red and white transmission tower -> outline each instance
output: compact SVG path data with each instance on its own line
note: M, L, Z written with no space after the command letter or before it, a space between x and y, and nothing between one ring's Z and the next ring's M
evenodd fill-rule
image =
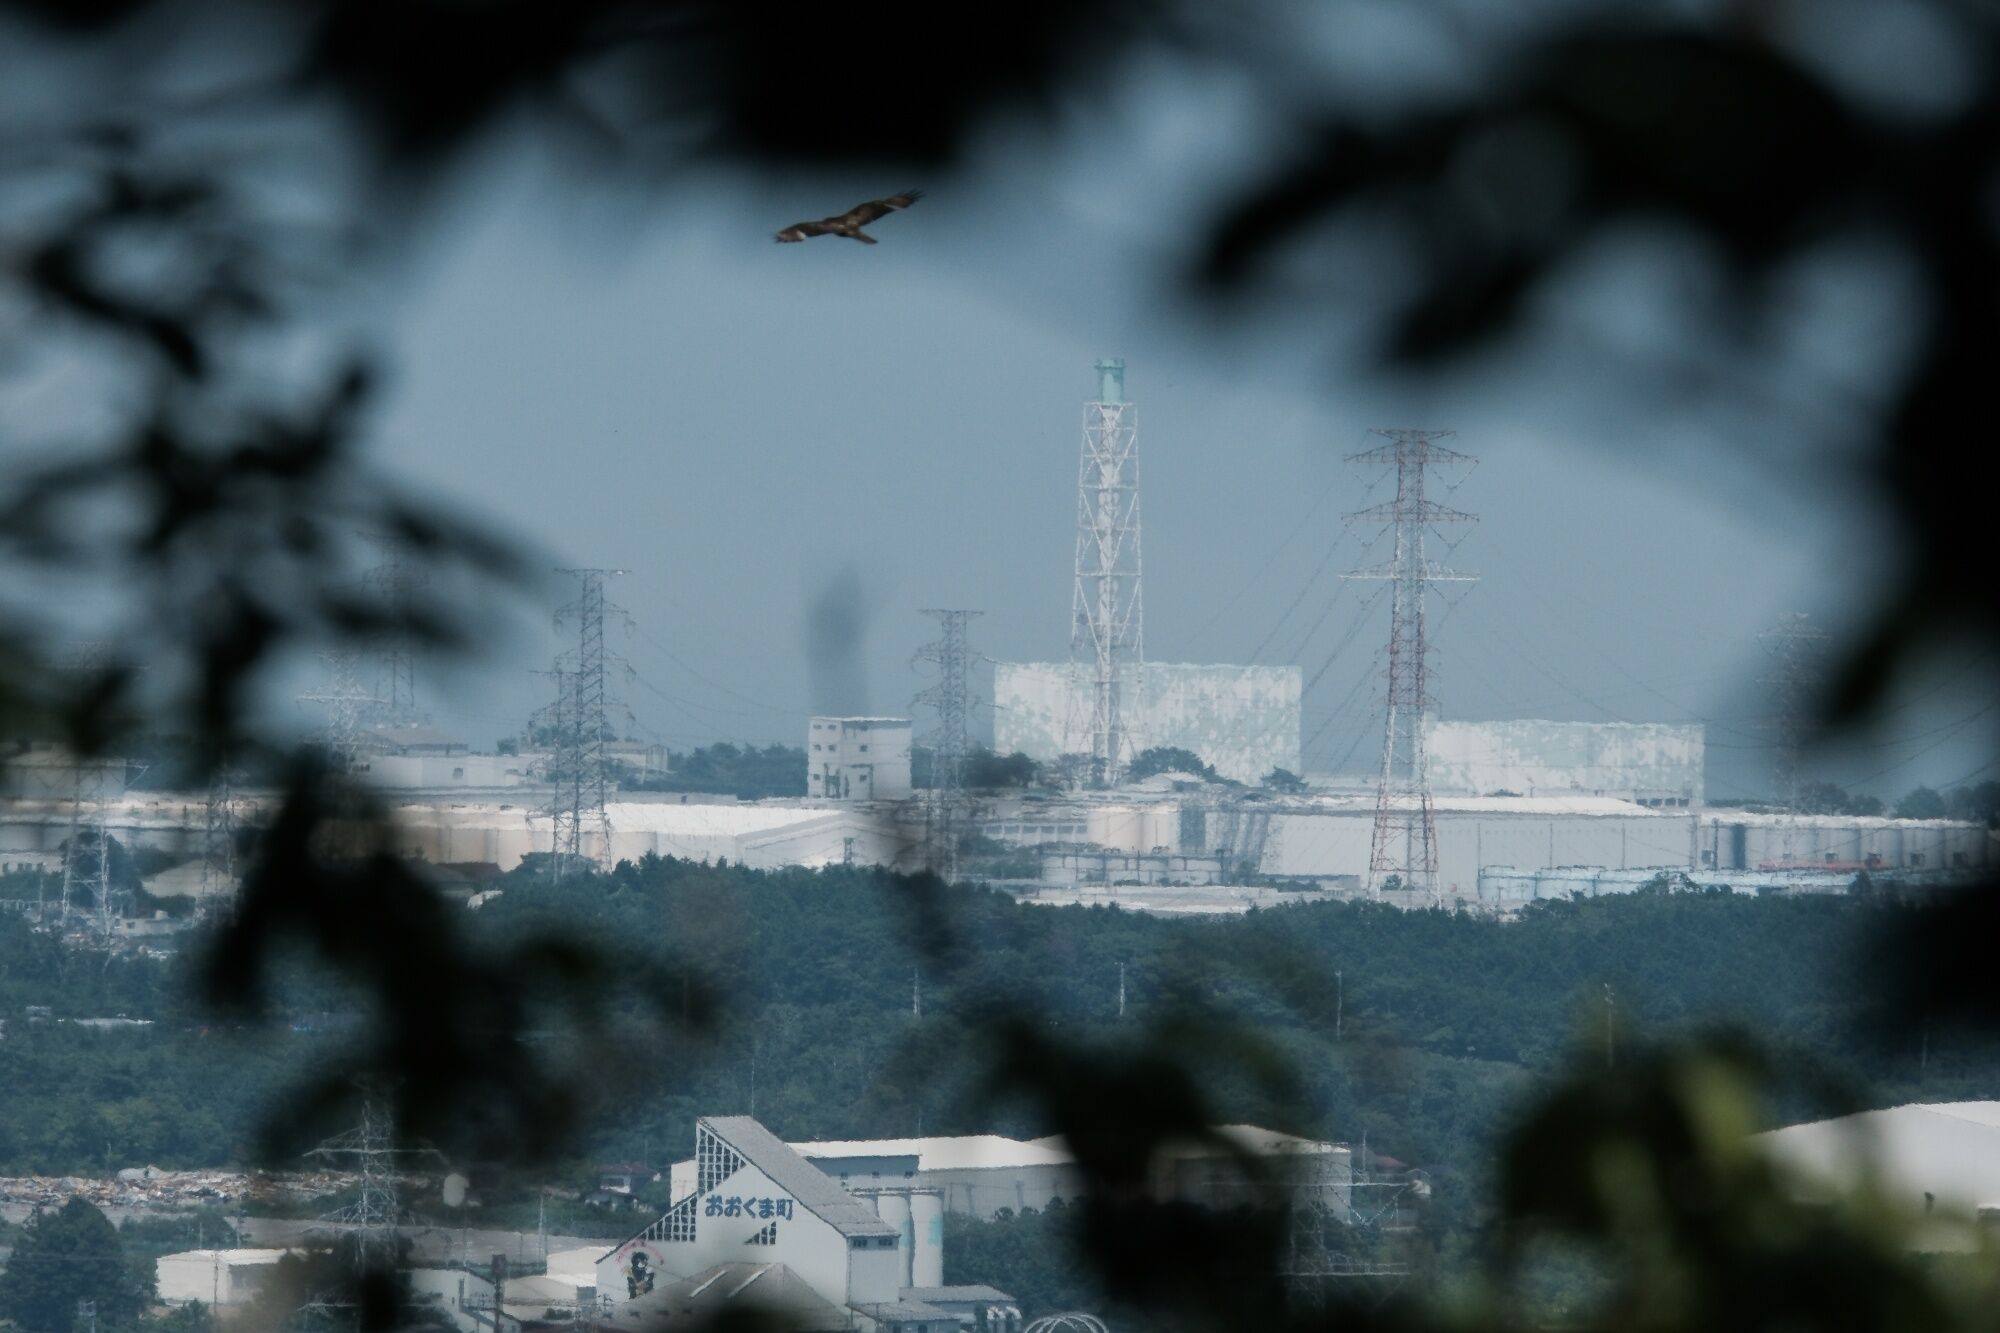
M1392 618L1388 649L1386 719L1368 878L1371 893L1394 875L1405 889L1425 889L1438 899L1438 852L1423 730L1430 703L1425 597L1432 584L1470 583L1475 577L1436 565L1426 557L1426 535L1434 526L1474 522L1474 516L1442 505L1426 496L1429 474L1445 468L1469 469L1476 460L1437 444L1452 432L1393 429L1375 431L1389 443L1349 456L1352 464L1394 474L1395 498L1348 515L1348 521L1378 524L1395 539L1390 560L1342 575L1346 579L1387 581L1392 585Z

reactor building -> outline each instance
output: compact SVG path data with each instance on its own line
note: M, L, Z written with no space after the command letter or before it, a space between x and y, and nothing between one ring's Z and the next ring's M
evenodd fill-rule
M1425 718L1425 747L1431 789L1438 794L1474 796L1581 796L1612 797L1650 808L1693 809L1703 806L1705 749L1704 728L1699 724L1569 722L1532 719L1476 722L1449 722Z
M1150 662L1126 664L1120 671L1124 731L1130 756L1154 747L1181 747L1198 755L1221 776L1253 785L1276 768L1300 771L1302 678L1297 666L1249 666ZM1076 667L1062 662L997 663L994 667L994 748L1001 753L1021 752L1038 761L1051 761L1076 750L1076 740L1069 732L1069 704L1076 690Z

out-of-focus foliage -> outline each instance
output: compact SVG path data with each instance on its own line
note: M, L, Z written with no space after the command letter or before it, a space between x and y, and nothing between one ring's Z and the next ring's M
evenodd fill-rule
M522 563L480 531L402 494L358 453L375 373L365 352L340 344L283 365L314 257L345 257L348 228L293 225L189 128L274 126L330 106L360 167L354 215L405 215L466 149L505 123L557 127L576 160L625 182L691 161L948 166L1001 113L1030 111L1058 129L1136 57L1174 51L1236 65L1276 107L1284 156L1233 198L1174 198L1174 213L1217 218L1199 267L1205 296L1259 297L1258 315L1351 308L1345 280L1365 270L1378 284L1391 360L1444 369L1534 324L1538 298L1574 266L1637 224L1684 236L1711 291L1700 358L1666 367L1699 393L1732 391L1731 364L1758 351L1788 267L1837 242L1883 247L1913 273L1918 304L1879 396L1841 395L1898 538L1897 586L1878 609L1827 701L1835 718L1862 720L1912 659L1945 638L2000 638L1974 450L2000 327L2000 264L1990 190L2000 143L2000 13L1950 0L1901 6L1966 54L1958 95L1914 113L1859 94L1801 54L1809 5L1577 5L1505 34L1425 98L1382 107L1322 93L1308 44L1264 41L1279 7L1050 0L1001 7L742 5L695 0L311 2L276 11L208 0L10 0L0 11L105 49L115 88L73 86L0 144L10 207L0 221L0 283L34 354L90 356L117 367L101 419L80 423L0 488L0 562L30 587L87 580L119 591L97 663L63 666L77 629L10 602L0 608L0 722L92 751L139 727L194 737L201 771L267 747L252 706L275 663L394 632L439 649L468 643L478 626L445 613L520 584ZM1502 1232L1539 1226L1603 1255L1610 1274L1587 1321L1616 1327L1977 1327L1877 1221L1799 1213L1737 1146L1751 1066L1714 1051L1670 1052L1556 1098L1510 1151ZM569 1126L560 1068L530 1063L527 1036L553 1014L599 1033L611 979L656 1001L695 989L558 939L481 954L399 860L378 811L336 778L299 764L210 974L214 997L255 1012L284 954L304 952L338 972L376 1026L347 1067L401 1074L403 1125L535 1148ZM1030 978L995 975L949 1037L1074 1142L1097 1180L1116 1186L1163 1137L1201 1131L1214 1110L1186 1065L1220 1049L1274 1099L1300 1092L1274 1040L1236 1035L1191 971L1172 974L1178 1010L1131 1044L1075 1041L1037 1011ZM1278 1218L1217 1232L1215 1219L1141 1205L1111 1189L1094 1202L1084 1242L1111 1292L1161 1328L1313 1327L1333 1317L1286 1303L1273 1275ZM2000 1018L1989 958L2000 902L1984 894L1887 923L1884 1025ZM920 880L904 886L912 936L936 974L979 970L945 895ZM263 49L191 98L162 30L263 33ZM412 608L359 581L376 544L480 594ZM1492 1292L1438 1315L1360 1301L1339 1312L1352 1324L1508 1324L1505 1264ZM717 892L685 929L723 952L755 928ZM696 1025L703 1001L667 999L666 1032Z

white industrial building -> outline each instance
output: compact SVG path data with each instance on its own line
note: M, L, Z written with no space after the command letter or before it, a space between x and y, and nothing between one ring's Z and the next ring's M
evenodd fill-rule
M816 717L810 719L806 743L808 798L862 801L901 799L911 794L911 722L907 719L875 717Z
M537 783L534 767L536 756L460 752L456 753L363 753L357 760L357 770L374 789L393 792L408 791L507 790Z
M1477 904L1483 872L1505 898L1554 897L1518 880L1557 873L1598 876L1605 892L1644 882L1660 870L1684 870L1700 882L1738 882L1755 888L1758 876L1791 872L1799 878L1867 872L1927 881L1993 864L1994 838L1983 826L1961 821L1827 815L1782 815L1730 809L1648 805L1608 796L1439 796L1433 799L1444 901ZM1162 792L1149 799L1123 792L1110 799L1022 799L990 803L979 827L984 835L1018 846L1086 847L1103 853L1104 882L1205 882L1211 857L1224 881L1263 877L1315 882L1330 889L1358 888L1367 878L1376 803L1370 792L1279 798L1209 788L1195 792ZM1070 857L1068 871L1088 870L1092 857Z
M253 1300L276 1271L276 1266L286 1253L283 1249L233 1248L193 1250L161 1256L156 1262L157 1299L172 1306L198 1302L209 1308L228 1308Z
M1184 748L1200 756L1223 777L1254 784L1276 768L1300 772L1301 673L1296 666L1245 666L1147 662L1126 667L1121 676L1121 716L1132 753L1158 746ZM1088 748L1087 742L1068 735L1070 693L1076 680L1068 663L997 663L994 668L994 749L1003 754L1020 752L1042 762Z
M1057 1136L1023 1141L994 1134L876 1140L799 1142L787 1146L848 1191L875 1202L882 1215L916 1234L913 1286L935 1285L942 1270L941 1250L932 1265L925 1247L926 1233L941 1237L941 1227L929 1226L943 1211L988 1219L1002 1213L1077 1201L1087 1193L1085 1179L1066 1143ZM1353 1182L1350 1150L1344 1145L1317 1141L1248 1125L1216 1127L1213 1140L1174 1145L1162 1151L1151 1165L1149 1193L1154 1200L1228 1208L1255 1202L1258 1185L1241 1167L1238 1152L1262 1160L1288 1189L1321 1191L1318 1202L1346 1216ZM697 1163L692 1160L671 1167L672 1192L678 1197L697 1185Z
M2000 1101L1909 1104L1797 1125L1757 1135L1757 1143L1794 1175L1803 1194L1813 1199L1872 1187L1911 1218L1933 1218L1941 1229L1929 1239L1945 1249L1969 1244L1971 1224L2000 1225Z
M723 859L753 868L847 865L913 866L922 831L902 824L906 813L890 802L748 802L636 791L608 803L609 849L591 832L584 838L586 855L636 861L648 854L709 862ZM529 855L550 850L552 828L541 798L528 793L406 801L393 807L394 825L402 854L436 865L486 863L511 871ZM83 819L102 823L119 843L198 858L204 813L200 799L183 794L133 795L120 800L85 804ZM73 814L67 801L0 801L0 861L42 864L68 836ZM257 797L245 797L238 805L239 818L253 824L262 815ZM198 864L183 877L197 877Z
M1610 723L1529 720L1469 722L1426 719L1424 731L1429 774L1433 793L1482 796L1607 796L1650 807L1691 808L1704 802L1705 729L1699 724Z
M678 1200L660 1219L597 1258L596 1292L615 1306L611 1327L668 1327L703 1300L730 1302L711 1311L753 1308L764 1297L779 1297L784 1326L799 1329L853 1329L860 1333L958 1333L959 1315L915 1298L916 1290L942 1288L942 1204L933 1191L904 1189L851 1193L750 1117L704 1117L696 1123L696 1157L674 1184ZM998 1328L1008 1327L1003 1310Z

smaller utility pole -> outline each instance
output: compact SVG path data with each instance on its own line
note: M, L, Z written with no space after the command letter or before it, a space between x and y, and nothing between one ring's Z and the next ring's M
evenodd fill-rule
M493 1287L494 1319L493 1327L496 1333L503 1328L505 1289L509 1274L507 1257L503 1251L492 1254L490 1272Z
M1603 988L1606 1026L1605 1033L1605 1057L1607 1071L1615 1066L1615 996L1610 983L1604 983Z

